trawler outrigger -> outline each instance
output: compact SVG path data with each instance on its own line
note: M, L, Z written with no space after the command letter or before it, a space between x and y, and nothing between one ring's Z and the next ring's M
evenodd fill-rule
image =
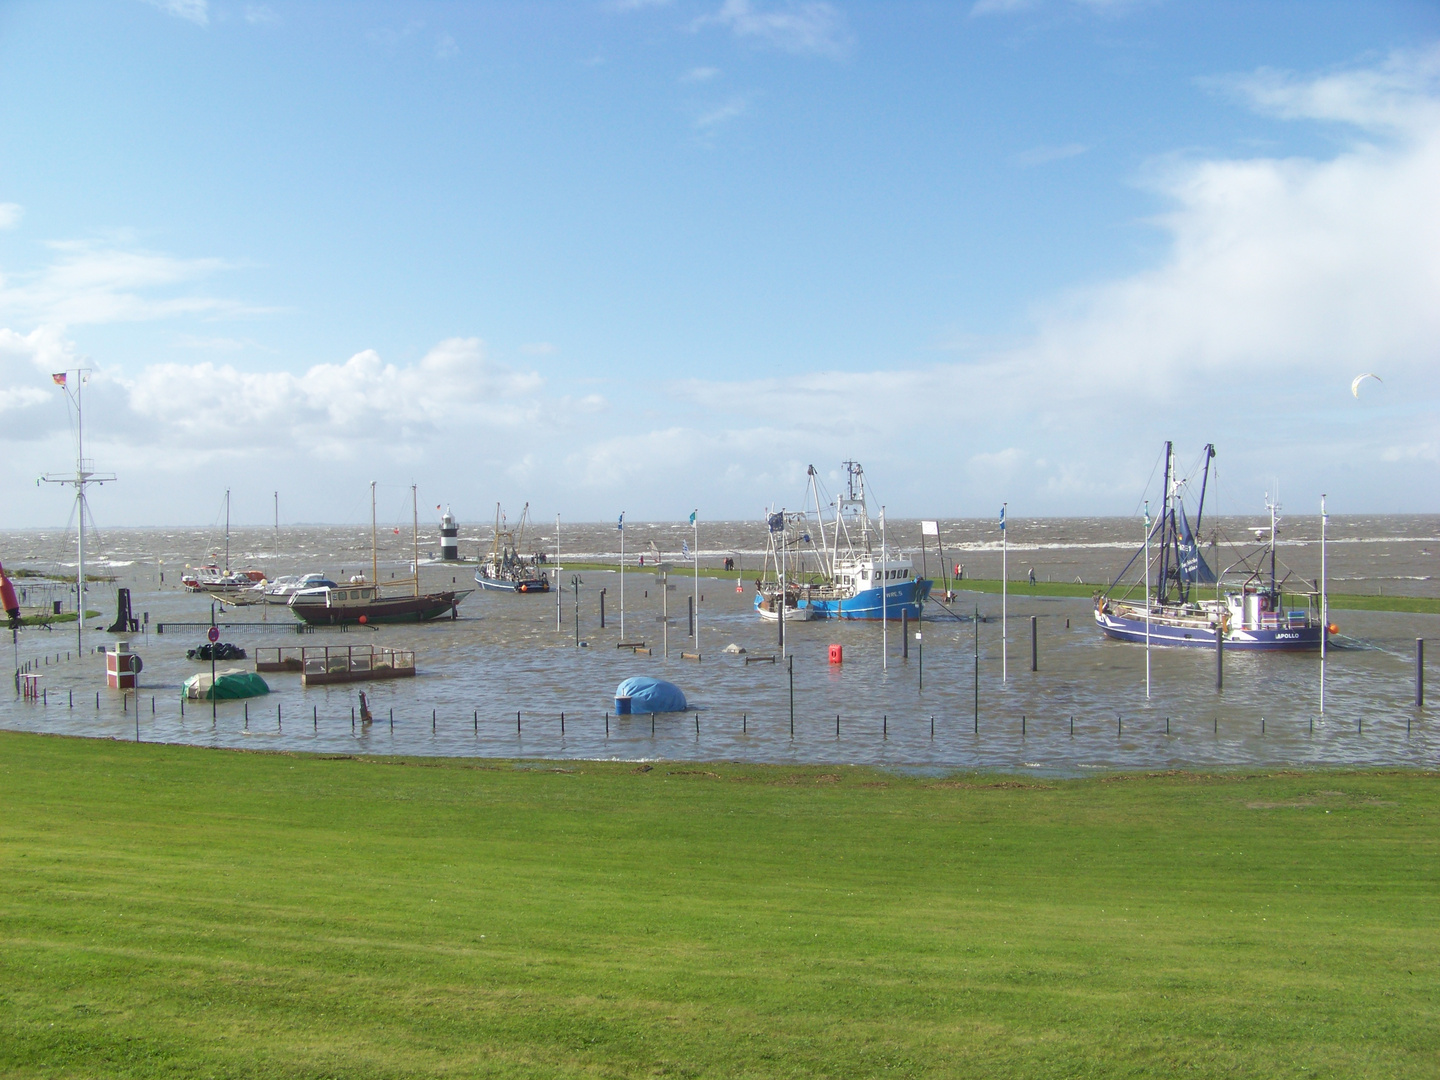
M1270 518L1267 542L1216 575L1200 551L1199 537L1210 464L1216 453L1210 444L1202 452L1200 491L1193 530L1182 497L1189 480L1180 477L1175 469L1173 443L1166 442L1162 511L1148 532L1147 545L1153 554L1145 571L1143 594L1136 596L1139 581L1121 588L1122 581L1145 549L1138 550L1109 589L1095 596L1095 621L1104 634L1113 639L1150 645L1215 647L1217 634L1222 636L1224 648L1252 651L1303 651L1320 649L1323 626L1318 609L1318 594L1312 589L1283 591L1290 574L1277 577L1278 505L1267 501ZM1200 586L1215 585L1215 599L1199 599ZM1302 598L1305 607L1293 606Z
M756 584L755 608L762 618L778 619L783 603L785 620L919 618L933 582L915 576L912 559L889 549L867 513L863 469L858 462L846 461L846 492L832 500L822 497L815 466L808 467L809 486L806 508L798 512L778 511L767 514L768 539L765 566Z

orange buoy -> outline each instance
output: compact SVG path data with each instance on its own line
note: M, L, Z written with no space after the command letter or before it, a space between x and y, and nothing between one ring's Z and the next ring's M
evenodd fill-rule
M367 616L362 614L358 620L359 624L363 625L367 624Z
M1338 633L1338 625L1333 623L1332 623L1327 626L1327 629L1330 634L1334 634Z

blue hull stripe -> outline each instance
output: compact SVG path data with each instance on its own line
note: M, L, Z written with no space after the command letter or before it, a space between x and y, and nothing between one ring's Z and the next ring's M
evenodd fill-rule
M813 619L830 619L881 620L886 614L890 620L900 620L905 616L916 620L920 618L924 602L928 598L933 582L925 579L907 581L887 588L883 609L881 591L877 588L859 591L854 597L844 600L808 601L801 599L799 606L811 610ZM755 603L758 607L761 598L757 594Z
M1319 650L1321 626L1299 628L1233 630L1226 636L1224 646L1227 651L1294 651ZM1202 627L1179 627L1152 620L1150 627L1150 644L1159 647L1215 647L1215 631ZM1122 618L1096 613L1096 622L1107 637L1117 640L1142 644L1146 642L1146 626L1143 619Z

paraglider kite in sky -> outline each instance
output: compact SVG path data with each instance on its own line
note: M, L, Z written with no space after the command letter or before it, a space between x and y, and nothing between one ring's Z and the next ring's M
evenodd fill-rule
M1384 383L1379 376L1372 373L1362 373L1353 380L1351 385L1352 395L1358 399L1358 393L1361 382L1367 378L1374 379L1378 382Z

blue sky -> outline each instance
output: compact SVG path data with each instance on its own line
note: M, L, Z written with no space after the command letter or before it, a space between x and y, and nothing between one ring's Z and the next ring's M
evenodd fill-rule
M570 517L747 517L799 496L805 467L859 458L895 514L987 517L1002 498L1024 514L1132 513L1166 437L1188 458L1215 441L1227 511L1257 511L1274 485L1298 513L1327 491L1336 512L1440 511L1440 9L1432 3L1217 3L987 0L957 4L734 0L549 4L314 4L117 1L0 5L0 443L11 462L0 491L14 525L56 524L65 496L33 481L72 458L64 403L48 372L89 366L88 450L122 481L96 494L96 518L111 525L211 521L220 490L233 488L239 520L268 521L273 489L293 520L358 520L368 481L421 484L423 502L484 520L497 500ZM1383 376L1352 398L1349 380L1364 370Z

